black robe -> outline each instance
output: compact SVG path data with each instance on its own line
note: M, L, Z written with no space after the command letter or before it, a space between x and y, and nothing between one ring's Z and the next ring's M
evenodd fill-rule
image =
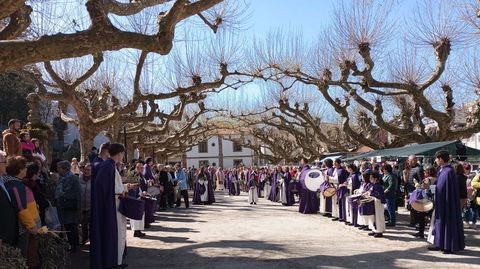
M15 208L13 203L9 199L8 195L3 188L0 187L0 240L14 247L17 244L19 227L18 218L18 210ZM14 199L14 197L11 198Z

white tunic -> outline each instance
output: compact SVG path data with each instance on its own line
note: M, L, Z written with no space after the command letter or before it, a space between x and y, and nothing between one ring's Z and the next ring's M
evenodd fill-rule
M375 213L374 217L373 219L374 223L369 223L369 226L371 226L372 231L376 233L381 233L385 232L385 221L384 210L384 206L379 199L375 198L374 197Z
M120 202L121 201L117 199L117 195L125 193L127 188L122 182L122 178L119 173L117 169L115 169L115 192L116 196L115 198L117 210L116 214L118 239L117 243L118 249L117 255L118 259L118 265L122 265L123 255L126 244L126 229L127 221L125 216L121 214L118 210Z
M280 189L280 202L283 204L287 204L287 187L285 182L283 178L282 181Z
M249 204L250 203L257 203L258 201L258 191L256 186L249 188L248 197Z
M205 190L204 194L200 195L202 196L200 197L202 202L208 202L209 198L208 193L208 180L199 180L199 183L205 186Z

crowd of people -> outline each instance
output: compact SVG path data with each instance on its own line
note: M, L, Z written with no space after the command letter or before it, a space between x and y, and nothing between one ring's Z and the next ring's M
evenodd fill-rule
M305 178L312 169L303 159L300 169L299 179L301 188L299 209L300 213L309 214L320 212L322 215L369 232L369 235L378 238L382 237L387 227L395 227L397 211L400 201L405 200L410 213L410 226L417 228L418 232L411 234L416 237L421 238L428 237L428 241L434 245L428 249L442 251L446 254L457 252L465 248L463 220L470 221L471 228L475 228L476 217L478 213L478 189L479 175L473 178L470 172L471 166L466 163L452 163L448 151L438 151L435 156L435 166L428 165L424 168L420 165L415 156L410 156L402 171L398 170L398 166L387 162L382 165L374 164L364 161L357 166L354 162L344 166L340 159L333 160L329 159L313 168L321 170L324 175L324 179L317 192L306 188ZM431 218L429 232L425 235L425 226L427 222L427 218ZM471 212L470 217L461 212ZM470 197L466 199L470 189Z
M424 167L411 155L400 171L398 163L375 164L367 162L343 164L340 159L333 160L329 159L310 167L304 158L299 166L249 167L240 166L230 169L212 166L193 167L183 168L180 163L169 165L158 163L151 157L144 159L134 159L129 163L124 163L124 145L104 143L98 151L94 147L85 161L52 159L49 170L46 164L47 159L38 140L20 131L20 121L11 119L8 129L3 132L3 149L0 153L0 239L3 243L20 249L30 268L41 268L35 234L46 232L42 227L64 231L71 251L76 252L79 245L90 243L91 268L125 268L126 236L128 222L134 237L143 238L155 219L155 212L181 207L183 201L185 208L189 208L191 203L198 205L210 205L215 203L215 191L226 191L232 197L248 192L248 203L254 207L261 198L286 206L292 206L298 203L300 214L318 214L366 231L373 237L382 237L387 227L395 227L397 211L404 201L410 211L410 225L418 230L413 236L420 238L431 237L432 250L440 250L446 253L454 253L465 248L462 221L474 228L480 209L480 176L472 177L470 164L464 163L452 164L448 152L438 152L435 157L436 166L428 165ZM310 171L320 171L323 180L316 191L307 188L305 181ZM425 234L427 219L431 219L429 232ZM431 211L428 207L428 200L433 204ZM192 191L192 201L189 201L189 191ZM421 201L423 207L415 206Z
M151 156L144 161L135 159L129 164L123 164L124 145L105 143L99 149L93 148L85 161L52 159L48 170L47 160L38 140L21 131L21 123L17 120L10 120L8 129L3 132L3 147L4 151L0 151L0 214L0 239L2 243L20 249L27 262L29 269L42 267L35 235L47 232L44 228L63 231L68 242L70 252L75 253L80 245L90 244L92 268L122 268L127 266L123 262L126 236L127 220L119 211L121 198L131 198L144 201L141 219L129 219L130 227L135 237L145 237L145 232L155 220L154 213L169 208L180 207L183 199L186 209L190 206L188 192L194 186L195 169L184 170L179 163L173 166L154 163Z
M422 166L415 156L410 156L401 169L396 161L379 164L366 161L351 163L344 165L340 159L329 159L310 167L304 158L299 167L292 166L264 167L241 167L229 169L201 168L196 181L196 192L207 195L207 188L220 190L227 189L230 196L236 196L243 192L248 193L248 202L252 205L256 205L260 197L287 206L299 203L299 212L305 214L320 214L331 219L367 231L370 236L381 238L387 227L395 227L398 208L404 205L410 212L409 226L416 229L411 235L418 238L427 238L433 245L430 250L440 250L446 253L454 253L465 248L463 224L475 229L477 219L480 213L480 174L471 174L471 164L460 162L452 163L448 152L441 151L436 154L434 164ZM306 187L305 178L312 169L321 171L323 180L316 192ZM424 231L430 222L428 234Z

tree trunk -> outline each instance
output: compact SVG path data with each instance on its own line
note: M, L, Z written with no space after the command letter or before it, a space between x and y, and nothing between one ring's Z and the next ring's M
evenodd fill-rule
M94 144L94 138L96 137L97 133L93 127L92 129L93 123L85 122L80 122L78 126L80 135L80 143L81 157L81 161L86 160L89 153Z

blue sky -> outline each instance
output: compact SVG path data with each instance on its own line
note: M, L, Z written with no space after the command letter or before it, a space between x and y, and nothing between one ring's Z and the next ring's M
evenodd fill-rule
M330 22L330 17L333 11L333 5L336 0L251 0L247 0L250 4L251 16L249 19L251 27L246 31L251 35L261 35L273 29L279 28L286 29L292 28L296 29L298 28L302 30L306 37L316 36L321 28Z

